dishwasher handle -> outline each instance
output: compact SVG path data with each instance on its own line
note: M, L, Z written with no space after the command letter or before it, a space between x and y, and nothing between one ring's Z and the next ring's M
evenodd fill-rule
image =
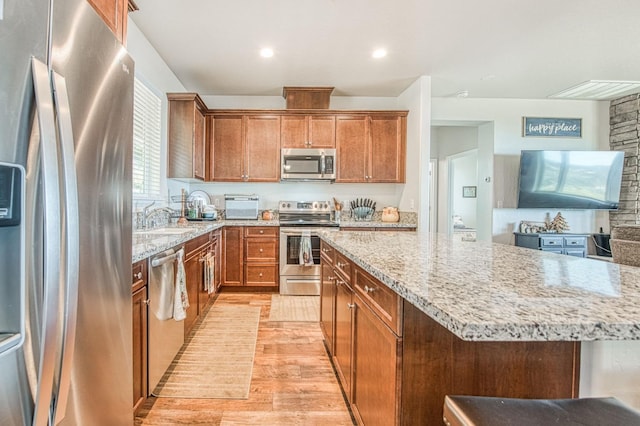
M172 261L179 258L181 259L184 255L184 248L180 248L178 251L173 254L165 256L158 256L151 260L151 266L153 267L157 267Z

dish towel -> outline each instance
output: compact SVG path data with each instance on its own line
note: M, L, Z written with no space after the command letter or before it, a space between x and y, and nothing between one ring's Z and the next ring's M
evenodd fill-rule
M299 264L305 266L312 266L314 265L312 252L311 235L309 230L303 230L301 236L300 241L299 260Z
M208 294L215 293L215 267L214 256L212 252L208 252L205 258L205 278L204 289Z
M180 321L186 319L186 309L190 306L189 303L186 285L186 273L184 268L183 255L180 251L177 258L177 267L175 285L174 308L173 317L176 321Z

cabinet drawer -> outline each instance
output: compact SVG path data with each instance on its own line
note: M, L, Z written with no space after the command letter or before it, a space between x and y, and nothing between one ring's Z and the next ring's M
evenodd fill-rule
M563 245L563 237L559 236L541 236L540 239L540 243L541 247L545 248L548 247L562 247Z
M245 281L245 285L250 286L277 286L278 276L278 265L246 265Z
M339 252L335 252L335 269L341 273L349 284L351 282L352 270L352 262Z
M358 267L354 267L354 272L353 287L362 299L383 322L387 325L399 336L401 336L402 299L395 292L379 281L368 274Z
M202 235L188 241L184 244L185 254L185 259L192 256L199 248L209 243L210 237L209 233Z
M586 238L584 237L564 237L564 247L568 248L579 247L586 247Z
M329 245L323 241L321 241L321 256L328 262L332 265L334 264L335 256L335 251L332 246Z
M256 262L254 261L262 262L271 261L275 262L277 259L277 253L278 245L277 240L269 239L263 239L251 238L246 240L246 262Z
M577 257L586 257L586 253L584 248L573 248L567 247L564 252L564 254Z
M135 292L146 285L147 281L147 260L141 260L132 265L132 292Z
M279 228L274 226L275 227L258 227L247 226L245 229L245 237L278 237Z

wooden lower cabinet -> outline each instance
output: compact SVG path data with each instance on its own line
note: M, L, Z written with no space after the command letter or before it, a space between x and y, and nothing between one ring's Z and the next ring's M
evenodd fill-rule
M333 272L333 265L322 254L321 259L321 284L320 307L320 325L328 351L333 357L334 351L335 319L335 301L336 295L335 276Z
M352 383L353 333L353 320L355 305L353 302L353 291L347 283L338 277L335 287L335 339L333 357L335 366L346 394L350 398L352 398Z
M185 256L184 265L187 281L187 292L190 306L186 311L187 316L184 321L185 332L185 336L192 331L194 325L206 308L210 300L210 296L205 287L205 257L212 249L211 241L212 237L211 233L201 236L189 241L185 245Z
M222 261L223 265L222 282L222 286L228 287L231 286L242 286L244 282L244 269L243 265L244 255L244 227L240 226L225 226L223 229L223 252Z
M539 341L535 342L506 341L486 342L464 341L370 275L358 266L352 266L350 280L336 269L338 261L344 265L344 256L323 241L321 312L321 326L327 340L332 342L331 358L356 420L360 425L442 425L442 410L445 394L459 394L533 399L578 398L580 368L580 342ZM335 263L331 269L330 258L324 253L332 253ZM332 297L334 301L331 309L326 308ZM332 326L333 334L326 332Z
M148 367L147 363L148 355L148 293L146 268L147 264L146 259L133 265L132 300L132 360L133 382L133 408L134 414L142 406L148 394Z
M229 287L277 287L279 282L279 267L278 263L279 241L279 227L245 226L224 227L223 248L223 273L222 286Z
M399 409L398 390L400 385L401 341L393 332L380 321L359 297L355 295L354 336L354 353L353 358L354 375L352 405L352 409L359 423L367 425L393 425L399 423Z

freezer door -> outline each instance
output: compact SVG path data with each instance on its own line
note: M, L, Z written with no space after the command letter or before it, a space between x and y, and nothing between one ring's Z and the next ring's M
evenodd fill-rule
M0 2L0 82L0 162L11 163L26 167L30 142L39 143L39 132L35 104L34 87L32 73L32 56L44 64L48 60L49 0L21 0ZM0 425L23 425L33 423L35 385L39 372L35 366L39 361L39 349L28 351L32 361L28 370L24 350L32 344L39 346L40 332L31 339L26 341L26 311L28 304L22 300L22 295L27 293L20 277L25 275L25 246L22 235L25 230L25 220L22 216L20 226L0 227L0 332L15 337L8 337L0 352ZM40 288L33 305L42 301L42 280ZM30 246L35 250L44 250L40 242L35 242ZM41 263L35 266L42 277L43 267ZM16 338L18 330L21 334L15 343L7 341ZM38 324L33 324L33 329L39 329ZM41 232L41 227L34 232Z

